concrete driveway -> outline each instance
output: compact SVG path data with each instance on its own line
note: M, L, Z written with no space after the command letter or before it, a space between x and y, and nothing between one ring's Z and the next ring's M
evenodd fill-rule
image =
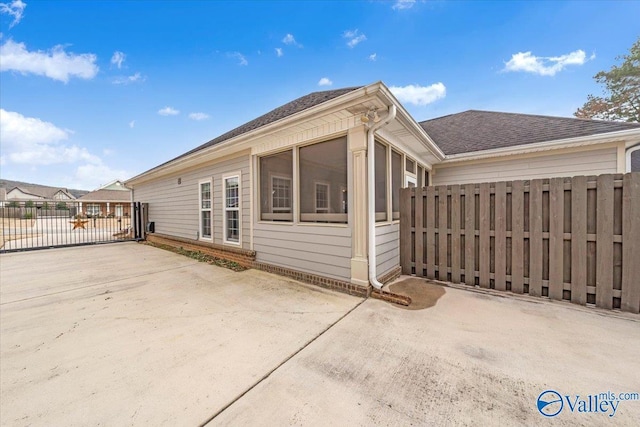
M4 425L197 425L208 422L212 425L536 425L636 425L640 415L640 399L595 404L594 396L607 392L630 399L640 390L640 316L583 308L568 304L423 284L433 302L421 310L406 310L378 300L365 300L327 291L257 271L235 273L154 248L131 243L1 255L0 296L0 419ZM550 403L544 410L560 412L552 419L538 413L538 395L547 390L557 391L561 401L553 403L553 393L539 399Z

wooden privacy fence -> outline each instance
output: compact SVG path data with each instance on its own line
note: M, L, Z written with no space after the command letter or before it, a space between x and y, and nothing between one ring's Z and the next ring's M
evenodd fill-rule
M567 301L582 305L593 304L599 307L639 313L640 307L640 172L622 175L579 176L575 177L401 189L400 214L400 256L403 273L440 280Z

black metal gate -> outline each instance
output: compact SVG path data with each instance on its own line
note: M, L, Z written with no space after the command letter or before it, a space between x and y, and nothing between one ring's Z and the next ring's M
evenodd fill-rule
M144 238L143 216L143 206L140 202L120 204L110 212L109 205L105 208L92 206L91 210L83 210L82 203L75 201L4 201L4 206L0 207L0 253L59 247L98 244L127 241L140 240Z

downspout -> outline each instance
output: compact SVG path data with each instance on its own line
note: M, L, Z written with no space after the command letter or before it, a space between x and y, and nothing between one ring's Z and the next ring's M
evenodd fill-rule
M388 124L396 118L396 105L391 105L385 120L370 125L367 134L367 154L368 208L368 262L369 282L375 289L380 290L384 285L377 280L375 229L375 144L374 135L377 130Z

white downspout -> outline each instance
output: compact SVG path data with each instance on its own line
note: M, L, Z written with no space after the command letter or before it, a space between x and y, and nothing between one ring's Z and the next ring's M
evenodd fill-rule
M375 144L374 135L377 130L390 123L396 116L396 105L391 105L385 120L377 123L373 123L369 128L367 134L367 161L368 215L368 262L369 282L375 289L380 290L384 285L377 280L377 274L375 231L375 150Z

